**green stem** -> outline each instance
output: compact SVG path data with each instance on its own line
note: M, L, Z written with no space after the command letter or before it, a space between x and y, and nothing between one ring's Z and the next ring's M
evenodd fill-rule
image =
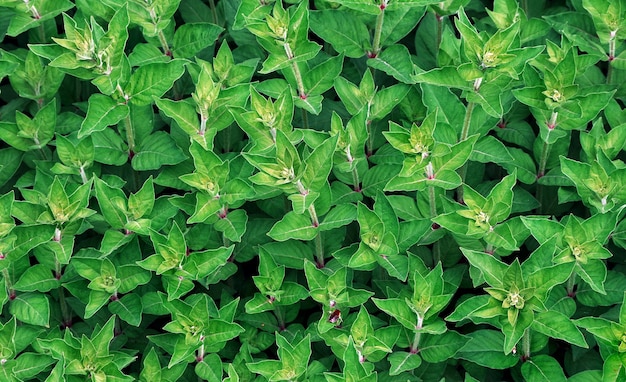
M87 183L89 179L87 177L85 170L83 166L82 165L79 169L79 171L83 184L85 184Z
M472 114L475 107L475 103L473 102L469 102L466 108L466 112L465 114L464 121L459 142L463 141L468 138L469 134L470 127Z
M318 218L314 204L311 204L308 209L311 219L312 226L317 228L319 226L319 222Z
M609 40L609 49L608 64L606 80L606 84L611 84L613 71L612 63L615 58L616 48L616 41L614 37Z
M547 141L549 138L550 132L555 129L557 124L558 112L553 111L551 115L550 119L547 124L548 130L548 136L544 142L540 159L539 168L537 176L539 178L544 177L551 146Z
M125 130L128 148L128 156L130 162L135 154L135 149L136 147L134 131L131 118L130 119L130 112L125 118ZM129 170L133 172L131 186L133 191L138 190L139 182L139 176L137 172L132 169L132 166Z
M172 55L172 53L169 46L164 34L162 30L159 30L158 35L159 40L161 44L162 50L163 48L164 55L171 57Z
M200 129L198 132L198 133L200 136L204 136L206 132L206 130L208 118L203 115L201 115L200 125Z
M355 192L360 192L361 190L360 185L360 181L358 171L356 167L354 167L351 172L352 172L353 186Z
M382 29L384 20L385 10L387 4L387 0L382 0L382 4L380 6L380 12L377 17L372 46L372 51L369 56L374 59L379 53L381 49L380 45L382 33Z
M214 0L209 0L209 5L212 13L213 19L214 24L219 25L218 23L219 23L217 11L216 7L215 2Z
M302 122L302 126L304 129L308 129L309 128L308 117L308 112L304 109L302 107L301 112Z
M467 106L460 138L459 142L463 141L467 139L469 135L472 114L475 107L475 102L469 102ZM463 184L457 188L457 199L459 202L463 202L463 185L465 181L467 174L467 162L459 170L459 174L461 178Z
M525 361L526 360L530 358L531 350L530 329L527 328L524 333L522 339L522 353L523 351L522 357Z
M485 253L492 254L494 253L494 248L493 244L489 243L487 245L486 244Z
M366 123L367 138L366 147L367 155L368 157L372 155L373 154L373 150L374 140L372 128L372 121L368 119L367 118ZM369 111L368 114L369 116Z
M566 286L566 288L568 296L573 297L574 297L575 293L574 291L576 284L576 273L572 273L572 274L568 280Z
M418 317L418 321L416 327L417 331L414 333L414 337L410 348L410 352L413 354L417 354L419 350L419 345L421 338L422 333L421 330L423 326L423 318L422 316L418 314L417 319Z
M435 218L437 216L436 199L435 190L434 186L428 186L429 198L429 205L430 209L431 219ZM441 260L441 248L440 241L436 241L433 245L433 266L442 261Z
M278 322L279 330L280 331L281 331L285 330L286 326L286 324L280 306L274 306L274 312Z
M8 295L11 296L15 293L14 292L11 281L9 272L7 268L6 268L2 270L2 274L4 278L5 282L5 285Z
M293 62L291 66L294 76L296 80L298 91L298 95L301 99L305 100L307 97L303 82L302 75L298 66L296 62ZM290 59L292 58L291 56Z
M224 132L223 137L224 135L223 142L223 151L226 152L230 152L231 150L230 145L231 147L231 137L232 133L231 130L232 126L229 126Z
M538 180L545 175L547 160L549 156L551 145L544 141L543 145L540 159L539 168L537 175L536 193L535 197L539 203L539 206L537 210L537 213L541 214L545 213L545 204L543 199L544 189L544 185L540 184Z
M129 113L125 118L125 129L127 142L128 146L129 156L131 159L133 155L134 157L135 151L135 140L134 133L132 125L132 121Z
M522 9L527 17L528 15L528 0L521 0L521 5Z
M320 230L315 237L314 242L315 242L316 258L316 264L318 268L324 268L325 264L325 256L324 252L323 243L322 233Z
M198 349L196 353L196 360L197 362L201 362L204 359L205 351L204 343L202 343L200 347Z
M46 43L46 35L45 30L44 23L40 23L40 24L38 27L38 31L41 42L42 43Z
M312 226L317 228L319 225L318 214L317 216L316 210L314 204L311 204L308 208L309 213L310 215ZM301 181L302 180L298 180L295 184L296 187L301 195L307 195L309 192L304 186Z
M436 200L435 190L434 186L430 185L428 188L429 194L429 199L431 219L436 217L437 215Z
M545 174L546 168L551 146L550 144L544 141L540 158L539 168L537 176L537 178L542 178Z
M71 326L71 317L68 309L66 299L65 301L64 291L63 287L59 287L61 288L58 288L58 295L59 303L61 311L63 323L62 323L65 328L66 326L66 328Z
M437 54L437 56L434 58L437 59L438 54L441 45L443 30L443 17L436 14L435 15L437 23L437 29L436 44L435 51Z

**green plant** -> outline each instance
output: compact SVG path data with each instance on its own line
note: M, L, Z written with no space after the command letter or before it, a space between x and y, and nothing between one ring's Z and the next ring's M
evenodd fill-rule
M0 279L0 379L8 381L440 381L621 381L626 379L626 219L626 176L623 150L626 144L626 0L570 0L557 2L502 0L101 0L0 0Z

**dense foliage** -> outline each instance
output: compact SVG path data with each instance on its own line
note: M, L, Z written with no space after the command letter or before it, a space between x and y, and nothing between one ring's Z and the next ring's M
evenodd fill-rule
M497 1L463 0L0 0L0 279L0 380L7 381L409 381L626 381L626 168L623 150L626 144L626 0Z

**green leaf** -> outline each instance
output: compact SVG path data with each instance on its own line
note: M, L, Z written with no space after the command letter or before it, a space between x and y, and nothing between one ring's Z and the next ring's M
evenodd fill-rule
M50 319L50 306L48 296L44 294L34 293L19 293L9 306L9 312L16 317L16 319L25 323L48 328Z
M242 209L238 209L228 213L224 218L220 218L216 223L215 221L214 228L218 231L223 232L225 237L234 242L240 242L242 237L245 233L246 227L248 221L248 217L246 211Z
M554 382L552 381L565 382L567 380L559 362L553 358L547 355L540 354L533 356L525 362L523 363L521 368L522 374L527 381L539 381Z
M312 240L317 234L318 228L313 226L309 218L305 215L300 215L290 211L279 221L272 227L268 234L273 240L284 241L289 239L306 240Z
M137 326L141 323L142 307L142 302L140 296L135 293L130 293L125 295L120 299L112 301L108 304L108 308L111 313L117 315L122 320L133 326Z
M33 378L38 374L42 372L56 361L50 356L45 354L32 353L28 352L20 354L12 368L12 372L17 380L28 380Z
M71 1L65 0L55 0L44 3L40 8L38 13L38 17L30 17L32 16L30 12L21 11L15 14L8 27L7 34L10 36L16 36L32 28L34 28L44 23L44 21L49 20L74 7L74 5Z
M382 310L390 316L394 318L402 325L411 331L415 330L417 323L417 315L409 307L406 302L400 299L383 299L373 298L372 300L377 307Z
M137 171L155 170L160 168L165 165L174 165L184 161L186 157L182 150L177 145L171 136L163 131L157 131L144 139L141 143L137 152L132 159L131 163L133 168Z
M191 291L194 287L193 281L187 278L178 276L173 274L165 274L161 275L167 294L167 301L173 301L179 299L184 295Z
M345 12L330 9L310 12L310 27L312 31L326 41L330 43L337 52L353 58L363 57L368 49L370 49L370 35L366 26L360 19Z
M320 224L319 230L322 231L332 230L345 225L349 224L357 219L357 207L353 204L342 204L332 208Z
M604 363L603 372L603 382L608 381L613 381L617 382L624 378L626 374L626 357L624 357L623 353L615 353L606 358Z
M174 57L179 58L191 58L205 48L214 44L220 34L224 29L215 24L198 22L200 23L186 23L178 27L174 35L172 52Z
M394 352L387 357L387 358L391 365L389 372L390 375L393 376L397 375L405 371L413 370L417 368L421 365L422 361L421 357L416 354L408 352Z
M303 73L303 78L304 88L306 89L307 95L315 95L322 94L331 88L332 88L334 81L340 74L343 66L343 56L339 55L340 56L335 56L328 59L311 69Z
M405 45L396 44L383 50L380 54L373 58L368 59L367 64L372 68L380 70L405 84L412 84L416 83L415 76L415 67L408 49Z
M589 348L582 334L573 322L567 316L562 313L554 311L546 311L537 314L531 326L532 329L553 338L561 339L577 346L584 348Z
M422 1L419 6L417 1L409 0L410 1L391 2L389 7L385 10L385 15L383 27L381 35L381 46L388 46L397 42L407 35L412 31L421 19L425 12L426 8L421 5L429 2L428 0Z
M138 219L148 214L150 214L153 208L155 200L154 187L152 177L149 177L144 183L140 190L135 193L130 195L128 199L128 210L134 219Z
M36 291L44 293L57 288L60 286L60 281L54 277L52 271L46 266L42 264L36 264L27 269L13 286L17 291L30 292L34 292Z
M123 103L119 103L110 97L99 93L95 93L89 97L89 104L86 117L85 118L78 133L78 139L96 132L104 130L109 126L117 124L120 121L128 116L130 111L128 105Z
M126 213L127 205L126 207L127 202L125 194L120 189L111 187L105 182L99 178L95 178L94 186L97 200L103 215L112 228L119 229L123 229L127 221Z
M131 76L125 92L127 96L134 105L150 105L153 101L153 97L160 98L173 86L174 82L184 74L186 65L185 61L176 59L166 63L154 63L144 66L138 68Z
M397 84L378 91L374 94L373 104L370 109L370 114L369 119L374 120L382 119L390 113L397 104L401 102L408 93L410 89L410 86L403 84Z
M213 144L212 136L208 137L200 135L200 124L198 114L193 103L187 100L176 101L165 99L156 98L155 102L158 108L166 115L174 120L182 130L190 136L195 141L201 144L204 149L209 149ZM210 128L204 135L208 135L214 130Z
M457 353L467 342L467 337L453 331L448 331L440 335L427 335L420 344L420 354L425 362L436 363L441 362L454 357Z
M459 351L456 355L456 357L467 360L487 368L497 370L501 370L513 367L520 361L518 356L511 354L506 354L502 352L504 340L504 336L500 331L485 329L480 329L467 334L470 339Z
M503 282L505 274L507 270L507 265L503 263L490 254L482 252L461 248L464 255L468 260L472 266L476 268L480 274L484 278L487 283L493 287L500 288L504 287ZM475 283L480 280L473 280Z
M607 271L606 266L602 260L588 260L586 264L581 264L577 261L574 270L593 290L601 294L606 294L604 285L607 275Z
M507 147L499 140L492 136L488 135L488 136L483 137L477 141L470 156L470 160L477 161L483 163L489 163L489 162L498 164L509 163L515 160L514 159L509 152Z

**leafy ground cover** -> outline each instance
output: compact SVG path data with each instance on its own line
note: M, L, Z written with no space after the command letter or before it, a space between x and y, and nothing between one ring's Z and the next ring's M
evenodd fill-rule
M327 0L0 0L0 271L0 379L4 381L443 381L626 381L626 222L626 171L623 149L626 144L626 1Z

